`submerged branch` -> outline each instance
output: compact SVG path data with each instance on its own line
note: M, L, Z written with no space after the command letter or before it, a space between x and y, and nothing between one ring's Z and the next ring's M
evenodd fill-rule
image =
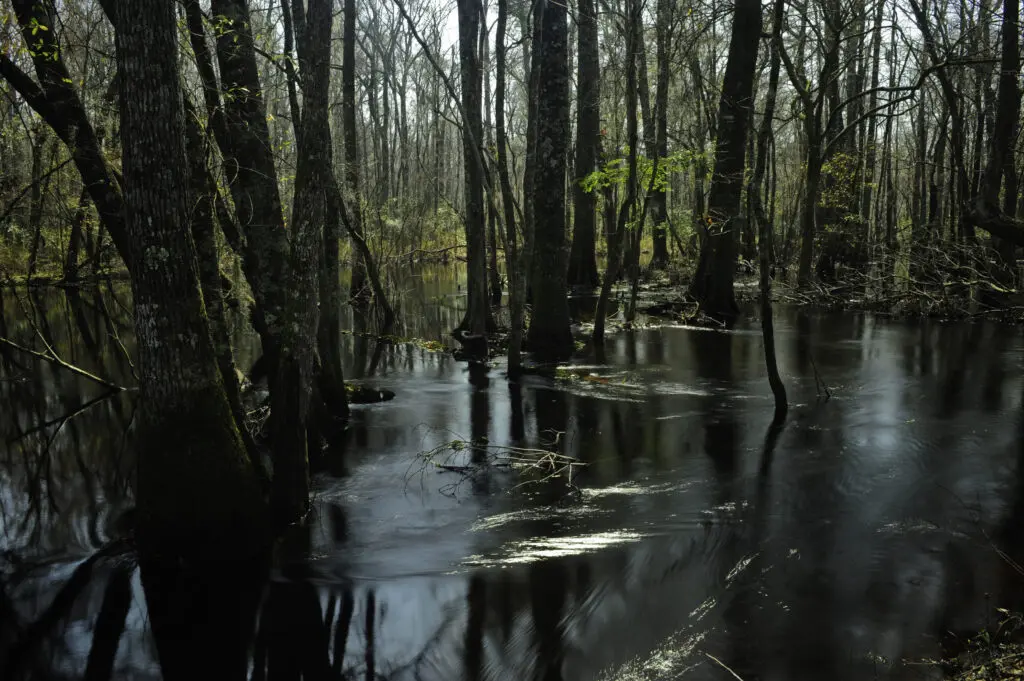
M52 348L47 345L47 352L40 352L14 342L4 337L0 337L0 344L29 355L37 359L55 364L68 371L117 392L128 390L128 388L92 374L86 370L69 363L60 358Z

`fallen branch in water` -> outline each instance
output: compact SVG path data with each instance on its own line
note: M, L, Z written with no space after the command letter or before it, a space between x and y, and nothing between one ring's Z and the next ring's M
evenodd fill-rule
M55 364L72 373L115 391L124 391L129 389L124 386L119 385L90 373L86 370L71 364L59 357L49 344L45 343L47 352L40 352L21 345L3 337L0 337L0 344L29 355L35 358Z
M564 477L566 486L572 492L580 492L574 481L577 468L586 464L571 456L548 450L489 444L485 441L470 441L456 438L417 455L415 460L421 463L418 473L422 476L430 467L441 473L459 475L458 481L444 485L440 490L442 494L454 497L462 483L497 469L514 470L524 479L509 490L514 491L526 486L545 483ZM556 438L554 446L560 441Z

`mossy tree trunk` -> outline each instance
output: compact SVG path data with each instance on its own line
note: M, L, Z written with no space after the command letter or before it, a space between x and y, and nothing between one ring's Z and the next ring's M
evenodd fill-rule
M186 158L174 5L160 0L135 0L117 3L117 60L122 79L120 108L124 183L129 254L133 264L132 277L141 402L138 429L139 458L137 488L140 545L154 550L182 553L195 549L222 555L260 544L266 528L262 492L251 467L221 380L200 287L195 247L188 226L189 173Z
M241 400L241 389L236 370L225 313L224 297L215 232L215 213L216 187L206 165L210 157L210 151L195 116L196 112L186 98L185 103L185 134L190 183L191 233L196 249L199 278L218 366L229 403L251 459L255 460L255 443L244 426L244 412Z

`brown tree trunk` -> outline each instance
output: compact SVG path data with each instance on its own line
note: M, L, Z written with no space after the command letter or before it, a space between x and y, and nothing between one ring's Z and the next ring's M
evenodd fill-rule
M79 254L82 248L84 239L84 232L83 227L86 221L89 202L88 192L84 187L79 197L78 206L72 221L69 243L63 266L63 278L65 283L77 283L79 278Z

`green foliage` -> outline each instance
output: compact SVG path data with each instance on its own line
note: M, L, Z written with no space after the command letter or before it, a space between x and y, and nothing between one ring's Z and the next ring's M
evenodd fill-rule
M826 181L822 183L820 206L827 208L846 208L852 205L860 190L861 186L858 182L859 168L859 160L857 156L849 153L837 153L822 166L822 176Z
M657 160L657 172L652 186L651 177L655 164L649 157L641 155L637 159L638 180L641 190L645 191L649 187L656 191L669 191L671 174L681 172L703 160L705 168L709 166L711 157L707 151L702 154L696 150L682 149ZM591 173L579 181L585 192L591 193L612 186L624 186L628 179L628 146L623 151L624 156L610 160L600 169Z

